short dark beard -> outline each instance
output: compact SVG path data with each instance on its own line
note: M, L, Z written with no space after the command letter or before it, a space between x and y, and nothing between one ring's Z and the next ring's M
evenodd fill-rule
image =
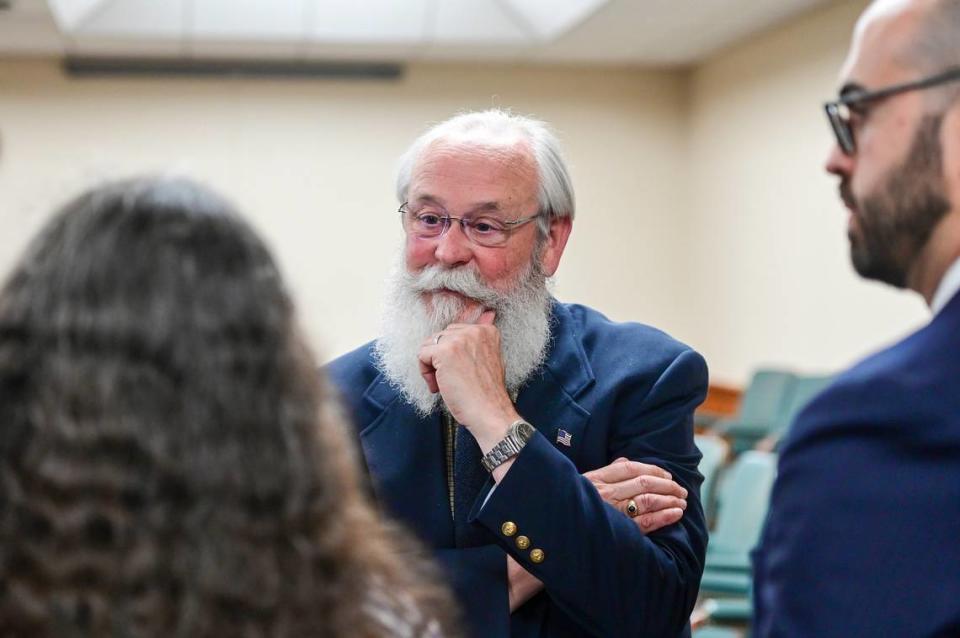
M864 278L877 280L901 288L906 287L908 273L927 243L936 226L950 209L950 203L945 193L941 146L939 138L943 114L925 116L919 124L910 149L902 165L891 170L885 184L875 193L863 199L858 208L859 234L850 233L851 257L855 270Z

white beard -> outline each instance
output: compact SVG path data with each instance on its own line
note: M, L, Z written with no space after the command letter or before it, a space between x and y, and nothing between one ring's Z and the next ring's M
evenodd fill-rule
M441 394L432 394L421 375L417 355L423 341L431 335L444 329L462 313L466 306L464 299L448 294L433 295L429 310L421 295L426 292L445 288L459 293L480 303L474 322L485 309L496 310L495 324L500 331L502 360L505 370L505 385L512 397L544 362L550 337L550 295L548 283L536 258L507 293L501 293L484 284L475 270L468 266L450 269L437 265L428 266L416 273L408 273L402 256L390 275L381 335L373 348L377 367L421 416L429 416L441 401Z

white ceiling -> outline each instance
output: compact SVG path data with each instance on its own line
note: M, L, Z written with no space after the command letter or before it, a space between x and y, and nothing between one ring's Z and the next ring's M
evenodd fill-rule
M299 60L482 61L670 66L694 64L720 49L833 0L12 0L12 9L0 12L0 54L57 54L239 58Z

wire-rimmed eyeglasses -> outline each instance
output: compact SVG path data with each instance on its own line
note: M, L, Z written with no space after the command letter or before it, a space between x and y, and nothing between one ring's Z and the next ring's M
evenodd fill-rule
M411 211L407 208L408 203L404 202L399 208L404 229L408 233L420 238L436 238L446 233L454 220L458 222L464 235L473 243L487 247L497 247L505 244L513 232L521 226L541 216L541 212L509 221L486 215L472 216L468 218L451 216L444 211L431 208Z
M851 112L855 112L866 104L874 102L902 93L934 87L952 81L960 80L960 67L956 67L919 80L889 86L872 91L854 90L842 96L837 100L825 103L824 108L836 138L837 144L846 155L851 155L855 153L856 147L855 137L851 123Z

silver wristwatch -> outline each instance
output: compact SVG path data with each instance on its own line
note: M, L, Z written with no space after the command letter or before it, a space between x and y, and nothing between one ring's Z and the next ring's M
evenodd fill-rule
M500 441L488 452L484 455L481 461L485 469L490 472L500 465L518 454L533 435L535 431L532 425L522 419L511 424L505 437Z

